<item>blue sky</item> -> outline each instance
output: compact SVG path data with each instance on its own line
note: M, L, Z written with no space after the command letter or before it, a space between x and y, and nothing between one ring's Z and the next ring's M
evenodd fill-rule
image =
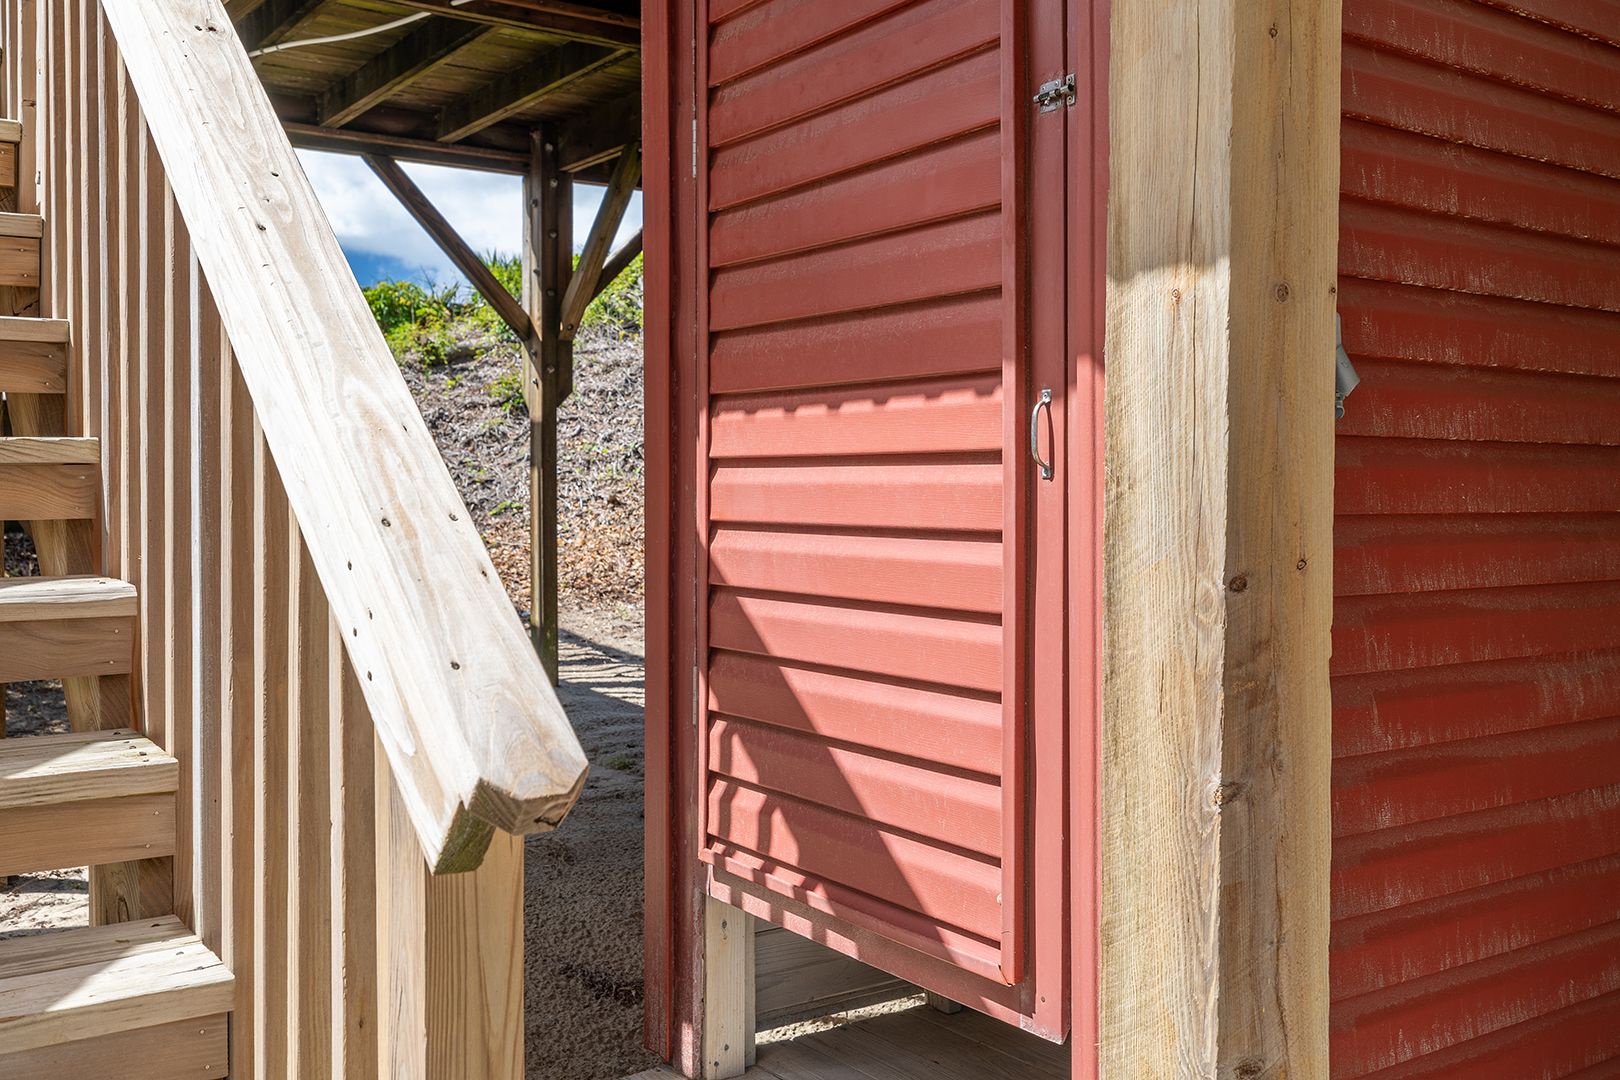
M464 278L358 157L300 150L299 156L361 285L399 278L442 284L464 282ZM408 163L405 170L476 252L516 253L520 247L521 181L519 177ZM575 186L574 249L582 247L600 201L602 188L583 184ZM615 244L631 236L641 223L641 202L639 192L634 198Z

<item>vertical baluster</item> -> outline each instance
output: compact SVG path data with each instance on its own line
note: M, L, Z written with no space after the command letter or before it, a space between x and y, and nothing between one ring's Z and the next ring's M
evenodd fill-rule
M287 838L288 607L289 515L285 494L261 432L256 432L254 456L257 544L254 554L255 626L255 770L258 785L255 830L255 864L260 877L255 914L254 1011L255 1077L267 1080L288 1076L287 909L289 880Z
M331 1075L332 1003L329 973L332 962L330 862L331 825L329 779L330 613L312 562L294 522L289 563L292 585L291 682L296 691L290 703L289 869L296 884L289 901L289 1053L301 1079L318 1080Z

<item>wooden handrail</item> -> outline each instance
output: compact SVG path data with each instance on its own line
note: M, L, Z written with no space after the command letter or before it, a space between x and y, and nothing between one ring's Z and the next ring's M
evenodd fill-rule
M448 873L477 867L495 827L517 835L553 828L582 789L587 761L372 316L330 227L219 0L102 0L102 5L212 293L259 422L355 671L412 824L433 870Z

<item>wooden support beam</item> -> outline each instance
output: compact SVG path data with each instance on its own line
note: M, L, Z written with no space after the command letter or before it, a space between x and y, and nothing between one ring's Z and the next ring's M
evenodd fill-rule
M1335 300L1339 153L1340 6L1312 0L1131 0L1112 7L1112 67L1107 329L1104 681L1102 738L1099 1063L1102 1080L1188 1076L1327 1077L1331 726L1328 669L1332 607Z
M448 60L459 51L494 32L492 28L444 17L435 17L425 20L401 39L321 95L317 112L319 126L342 127L423 77Z
M557 410L572 386L572 344L561 336L560 309L572 270L572 180L560 167L556 133L549 125L534 132L532 166L524 191L526 216L524 258L525 305L535 325L538 346L531 355L525 381L531 428L530 459L531 535L531 634L543 665L555 684L558 676L558 469Z
M397 161L444 165L522 176L528 171L529 158L527 153L464 144L446 144L433 141L354 130L327 128L285 120L282 125L292 145L299 148L355 155L370 153L392 158Z
M618 278L643 251L643 230L638 229L634 235L627 240L625 244L609 256L598 279L592 298L598 297Z
M442 142L457 142L534 104L580 79L610 66L631 55L630 51L569 42L499 78L479 91L445 108L440 115L437 139Z
M533 336L532 322L519 301L508 292L481 259L465 242L397 162L385 157L367 154L363 158L384 184L462 272L519 339L527 343Z
M640 95L631 95L598 106L563 123L559 131L561 165L568 172L578 172L612 159L627 145L638 144L642 133Z
M236 21L236 29L244 47L250 53L282 42L305 19L321 7L325 0L265 0Z
M568 5L570 11L559 10L565 5L548 5L549 11L528 7L522 0L477 0L465 6L452 6L451 0L393 0L398 6L448 15L458 19L516 30L541 33L570 40L636 49L640 47L639 18L593 8L578 10L578 5Z
M706 898L704 960L703 1080L725 1080L742 1075L754 1061L756 1017L755 976L755 930L753 918L743 911L710 897Z
M573 341L586 308L596 295L613 240L619 229L632 196L640 182L641 166L639 146L630 145L623 148L594 220L580 258L570 277L560 312L560 330L563 340Z

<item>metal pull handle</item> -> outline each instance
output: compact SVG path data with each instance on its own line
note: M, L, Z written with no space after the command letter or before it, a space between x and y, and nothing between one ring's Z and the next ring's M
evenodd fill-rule
M1042 458L1040 450L1040 415L1043 409L1049 409L1052 399L1052 391L1048 388L1043 388L1039 398L1032 410L1030 421L1030 452L1033 459L1039 467L1041 479L1051 481L1055 475L1053 465Z

